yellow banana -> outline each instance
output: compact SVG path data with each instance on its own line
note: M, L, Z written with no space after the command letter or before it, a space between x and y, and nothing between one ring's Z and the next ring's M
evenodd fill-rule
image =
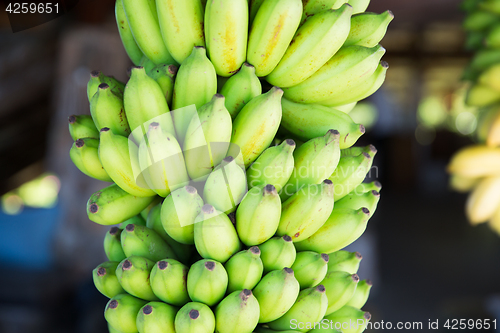
M292 39L299 25L302 14L302 4L300 0L268 0L263 2L259 8L251 25L248 41L247 61L255 67L255 72L257 76L262 77L267 75L272 72L282 58Z
M393 20L394 16L391 11L388 10L380 14L366 12L354 15L351 18L351 28L348 36L343 46L358 45L368 47L374 47L381 41L385 34L389 23Z
M246 60L247 40L249 27L248 23L249 17L249 6L247 0L212 0L207 2L204 20L204 27L205 37L208 54L213 64L218 75L227 77L236 72Z
M449 180L449 184L451 188L455 191L462 193L468 192L478 185L479 181L483 178L471 177L466 177L455 174L451 174Z
M352 7L348 5L344 5L337 10L333 10L329 9L319 13L308 19L297 31L281 60L275 68L265 79L273 85L281 87L289 87L297 85L307 79L322 67L339 49L347 38L350 28L350 19L352 11Z
M487 145L492 147L496 147L500 146L500 110L497 109L489 129L486 139L486 143Z
M465 103L470 106L481 107L487 106L491 104L496 103L500 101L500 92L494 89L489 86L479 83L474 83L469 89L467 93Z
M495 177L487 177L479 181L479 182L468 197L466 204L466 214L470 223L474 225L486 222L493 216L500 205L500 175Z
M479 177L500 175L500 147L490 147L483 145L471 145L460 150L453 155L447 167L447 171L452 174L456 174L465 177Z

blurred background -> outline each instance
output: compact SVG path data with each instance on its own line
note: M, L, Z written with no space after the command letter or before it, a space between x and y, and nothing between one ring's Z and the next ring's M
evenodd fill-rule
M445 168L452 154L462 147L474 141L473 132L477 125L477 111L464 105L465 84L461 81L462 72L472 55L464 49L465 36L461 26L464 17L457 0L373 0L367 11L380 13L390 8L395 16L382 43L387 52L383 59L390 64L386 81L380 90L350 113L356 121L366 125L369 131L359 140L358 145L374 144L378 150L370 177L382 182L381 200L365 234L347 249L363 254L359 275L361 279L372 279L374 286L366 308L376 322L423 322L425 332L429 320L498 318L500 323L500 237L485 225L473 227L467 222L464 212L465 195L450 190ZM131 65L121 44L114 18L114 0L81 0L66 14L52 21L24 31L13 33L0 1L0 333L108 332L102 312L107 301L93 286L91 270L106 259L102 247L103 234L110 228L91 223L86 216L85 204L90 195L107 184L84 176L72 163L68 154L73 141L68 133L67 118L73 114L89 114L86 86L91 71L97 69L126 82L126 70Z

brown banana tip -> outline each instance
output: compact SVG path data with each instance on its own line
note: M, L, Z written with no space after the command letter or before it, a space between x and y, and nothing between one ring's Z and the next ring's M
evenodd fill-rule
M76 147L80 148L84 146L85 144L84 140L83 139L79 139L75 141L75 143Z
M157 122L152 122L151 124L150 122L149 128L152 129L157 129L159 127L159 123Z
M125 229L127 230L125 231L131 232L135 230L135 225L133 224L128 224Z
M374 196L379 197L380 195L380 193L378 191L374 190L371 191L371 192Z
M374 185L378 188L381 189L382 188L382 184L378 181L374 181Z
M364 126L361 124L359 126L360 133L363 134L364 134L366 130Z
M117 234L120 229L117 227L112 227L109 232L112 236L113 235Z
M323 180L323 184L324 183L328 185L332 185L333 183L330 179L327 179Z
M214 213L215 210L213 206L209 204L205 204L202 208L202 212L206 214L210 214Z
M199 314L200 315L198 310L194 309L192 309L191 311L190 309L189 315L190 319L196 320L195 319L199 318Z
M106 127L102 127L104 128L101 128L100 132L106 132L110 131L110 128Z
M100 83L102 84L99 84L98 88L101 89L108 89L109 87L109 85L105 83Z
M233 161L234 159L234 157L230 156L228 156L224 158L223 161L227 163L229 163Z
M72 115L68 117L68 121L70 124L74 124L76 121L76 116L74 115Z
M159 261L158 264L158 268L161 270L165 270L168 266L168 262L164 261Z
M364 157L369 159L370 158L372 157L368 154L369 153L363 152L362 154Z
M389 67L389 66L388 62L384 61L381 61L380 63L382 67L388 69Z
M267 184L264 188L264 194L277 194L277 191L274 185L270 184Z
M90 213L94 214L98 212L99 208L99 207L96 203L92 203L89 208Z
M220 94L221 93L217 93L213 96L220 99L221 98L225 98L224 95Z
M116 309L118 306L118 301L116 300L111 300L108 304L108 308L112 309Z
M290 139L286 139L285 141L287 145L291 146L295 146L296 144L294 140Z
M99 267L97 271L97 275L101 277L102 276L106 275L107 272L105 268L103 267Z
M135 70L133 69L137 70L141 70L145 68L142 66L133 66L132 65L131 70Z
M246 296L248 297L252 295L252 291L248 289L243 289L242 293Z
M362 260L363 257L362 256L359 252L355 252L355 256L358 260Z
M204 265L206 269L210 270L208 271L213 271L215 268L215 262L211 261L206 261Z
M292 240L292 238L290 236L286 235L285 235L281 238L286 242L291 242Z
M207 49L203 46L194 46L195 49Z
M370 213L370 212L366 207L362 207L362 212L367 215L371 214Z
M353 281L357 283L358 281L359 283L359 276L356 274L352 274L351 277Z
M372 286L373 286L373 284L371 280L369 279L367 279L365 280L367 285Z
M294 273L293 269L286 267L283 269L287 274L292 274Z
M376 153L377 151L376 147L372 144L369 145L369 149L372 153Z
M369 321L371 318L371 314L369 312L365 312L363 316L365 320Z
M125 270L130 270L132 268L132 264L128 259L124 261L122 265L122 269Z
M197 189L195 187L188 185L185 188L187 193L192 194L193 194L197 193Z
M94 71L91 71L90 75L95 78L100 76L101 72L102 71L96 70L92 70Z
M338 132L340 131L333 129L329 129L331 130L328 130L327 134L336 136L341 134Z
M168 68L168 72L173 75L176 75L178 71L178 67L174 65L169 65Z
M259 255L261 254L260 248L257 246L253 246L249 249L250 251L250 252L254 254Z
M243 66L251 68L254 68L254 66L247 62L245 62L244 61Z
M327 264L329 261L329 255L325 253L323 253L322 252L321 257Z
M326 287L325 289L324 285L320 284L321 285L316 286L316 291L321 292L319 293L324 293L326 291Z
M153 307L151 305L148 305L144 306L142 312L144 313L142 314L148 315L152 313L153 311Z
M388 13L391 18L394 18L394 15L392 11L390 10L385 11Z

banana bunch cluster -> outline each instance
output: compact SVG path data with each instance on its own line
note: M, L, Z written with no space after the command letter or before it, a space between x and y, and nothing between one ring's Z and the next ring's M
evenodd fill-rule
M495 232L500 233L500 42L500 1L494 0L468 0L463 2L462 8L468 12L463 25L467 33L468 47L477 50L472 60L466 69L465 76L471 83L466 99L467 105L479 107L479 119L476 131L477 144L462 149L453 156L448 166L448 171L451 175L450 184L453 189L460 192L470 192L466 204L466 215L471 224L475 225L487 222Z
M116 17L122 41L133 64L126 84L97 70L91 73L87 89L91 115L70 116L69 129L74 142L69 155L76 166L87 176L112 184L91 195L86 205L90 221L112 227L104 238L104 249L108 259L92 272L97 289L110 299L104 311L110 332L198 332L235 333L289 331L363 332L371 315L362 310L372 285L356 275L361 255L341 250L362 236L379 200L380 182L364 183L377 151L373 145L354 147L365 128L347 115L357 102L375 92L383 82L388 66L381 58L386 51L379 45L393 16L390 11L381 14L367 13L368 0L259 0L117 0Z

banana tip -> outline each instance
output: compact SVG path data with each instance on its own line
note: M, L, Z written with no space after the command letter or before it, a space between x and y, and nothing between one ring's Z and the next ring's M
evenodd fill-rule
M325 289L324 285L320 284L321 285L316 286L316 291L321 292L319 293L324 293L326 291L326 287Z
M378 188L381 189L382 188L382 184L378 181L374 181L374 185Z
M363 257L362 256L359 252L355 252L355 256L358 260L362 260Z
M106 127L102 127L104 128L101 128L100 132L106 132L110 131L110 128Z
M371 212L367 209L369 208L364 207L361 209L364 214L369 215L370 213Z
M326 263L330 262L329 261L329 255L325 253L323 253L322 252L321 257L325 262Z
M76 147L81 148L85 145L85 143L83 139L79 139L75 141L75 143Z
M205 204L202 208L202 212L206 214L210 214L214 213L215 210L213 206L209 204Z
M70 124L74 124L76 121L76 116L74 115L72 115L68 117L68 121Z
M227 163L229 163L233 161L235 159L231 156L228 156L224 158L223 161Z
M371 192L374 196L379 197L380 195L380 193L378 191L374 190L371 191Z
M131 232L135 230L135 225L133 224L128 224L125 229L126 231Z
M322 182L325 184L331 186L329 185L333 185L333 183L330 179L326 179Z
M389 67L389 66L388 62L384 61L381 61L380 63L383 68L388 69Z
M158 268L161 270L165 270L168 266L168 262L161 260L163 261L159 261L158 264Z
M112 235L116 235L119 231L120 229L117 227L112 227L109 232L111 236Z
M118 306L118 301L116 300L111 300L108 304L108 308L111 309L116 309Z
M144 313L142 314L148 315L152 313L153 311L153 307L151 305L148 305L144 306L142 312Z
M215 268L215 262L211 261L206 261L204 265L206 269L210 270L208 271L213 271Z
M264 188L263 192L264 192L265 196L267 193L267 195L272 194L277 194L277 191L274 185L270 184L267 184Z
M365 320L369 321L371 318L371 314L369 312L365 312L364 315Z
M372 157L366 152L363 152L362 154L364 157L369 159L370 158Z
M105 83L100 83L102 84L99 84L98 88L101 89L108 89L109 87L109 85Z
M353 281L357 283L358 281L359 283L359 276L356 274L352 274L351 277Z
M283 269L287 274L292 274L294 273L293 269L286 267Z
M252 291L248 289L243 289L241 293L240 294L241 299L244 301L245 301L252 295Z
M292 240L292 239L289 235L285 235L281 238L286 242L291 242Z
M96 203L92 203L89 208L90 213L94 214L98 212L99 208L99 207Z
M185 188L187 193L191 194L195 194L197 193L197 189L195 187L188 185Z
M290 139L286 139L285 141L287 145L292 146L296 146L296 144L294 140Z
M97 271L97 275L101 277L105 275L106 275L107 272L105 268L101 266L102 267L99 267Z
M91 77L96 78L100 76L101 72L102 71L96 70L94 70L90 73Z
M130 270L132 268L132 264L131 261L127 259L127 260L124 261L122 265L122 269L125 270Z
M199 318L199 314L200 315L198 310L194 309L192 309L191 311L190 309L189 315L190 319L196 320L195 319Z
M361 134L364 134L366 130L364 126L361 124L359 126L359 130Z
M256 255L260 255L261 253L260 248L257 246L253 246L249 249L250 251L250 252Z
M373 284L371 280L367 279L365 280L367 285L372 286Z

